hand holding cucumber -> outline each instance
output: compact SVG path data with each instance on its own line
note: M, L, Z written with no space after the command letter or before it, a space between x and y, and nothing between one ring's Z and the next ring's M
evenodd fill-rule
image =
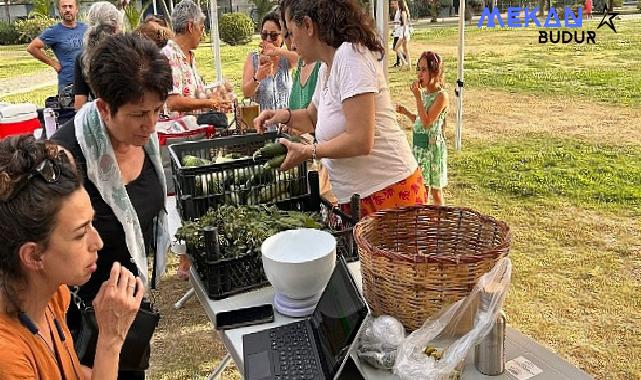
M287 170L297 166L302 162L306 160L309 154L308 149L299 136L290 136L287 138L282 138L277 141L279 142L269 142L253 154L254 161L258 158L267 158L270 160L264 165L264 169L274 169Z
M297 166L311 157L311 146L306 144L298 143L283 138L279 139L279 143L283 144L287 148L287 153L284 161L280 166L280 170L288 170Z

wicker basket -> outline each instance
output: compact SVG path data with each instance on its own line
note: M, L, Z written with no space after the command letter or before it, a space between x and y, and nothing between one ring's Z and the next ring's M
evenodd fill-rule
M510 245L510 232L507 224L469 209L452 207L417 206L407 208L377 212L359 222L354 230L361 265L364 296L375 315L387 314L396 317L407 329L412 331L420 327L436 311L466 296L473 288L478 279L492 268L498 259L508 254Z

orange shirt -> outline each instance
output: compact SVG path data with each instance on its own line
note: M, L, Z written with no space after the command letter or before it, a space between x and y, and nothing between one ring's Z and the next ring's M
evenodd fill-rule
M80 364L74 350L72 338L65 321L65 315L70 303L70 293L67 285L62 285L50 300L46 313L47 321L51 329L53 341L60 363L59 367L53 353L39 336L30 332L16 317L5 314L0 314L0 380L25 380L29 379L48 380L79 380L80 372ZM65 337L65 342L61 340L53 320L54 315L62 329ZM60 368L64 372L62 377Z

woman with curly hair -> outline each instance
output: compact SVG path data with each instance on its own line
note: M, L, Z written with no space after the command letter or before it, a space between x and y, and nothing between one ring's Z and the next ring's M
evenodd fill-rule
M87 17L88 27L83 38L83 52L77 56L75 63L74 80L74 88L75 94L74 103L74 107L77 111L86 103L94 99L94 95L88 83L87 77L88 77L89 64L98 45L106 37L121 31L123 27L123 13L118 10L114 5L106 1L100 1L93 4L90 8Z
M106 280L100 282L98 291L93 303L99 332L93 369L82 366L74 349L72 338L65 317L71 302L70 286L81 286L90 280L97 268L98 253L104 245L93 223L95 215L89 195L82 185L82 177L66 152L50 141L36 141L33 136L21 135L0 140L0 342L0 379L56 379L79 380L97 379L104 380L117 378L119 357L125 338L143 298L144 289L141 280L119 263L114 263L108 270Z
M143 22L139 26L136 30L138 34L147 38L153 41L160 49L164 48L167 44L170 38L174 38L174 33L166 26L166 22L162 19L156 16L147 16Z
M383 70L384 48L373 26L373 21L355 0L282 0L281 9L287 34L291 35L292 47L305 62L311 63L318 60L322 62L313 99L307 109L297 110L284 109L263 111L255 121L255 126L262 131L266 125L281 123L304 133L315 133L318 142L305 145L282 140L289 150L281 169L289 169L308 159L321 159L328 171L333 191L345 211L353 193L361 195L361 216L380 210L426 203L426 192L422 175L405 136L397 122Z

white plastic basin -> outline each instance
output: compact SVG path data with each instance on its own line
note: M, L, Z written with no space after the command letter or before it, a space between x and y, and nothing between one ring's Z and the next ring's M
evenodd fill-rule
M313 229L300 229L280 232L266 239L261 246L263 268L267 278L277 291L293 299L305 299L320 293L326 285L334 269L336 257L336 241L333 235L327 232Z

